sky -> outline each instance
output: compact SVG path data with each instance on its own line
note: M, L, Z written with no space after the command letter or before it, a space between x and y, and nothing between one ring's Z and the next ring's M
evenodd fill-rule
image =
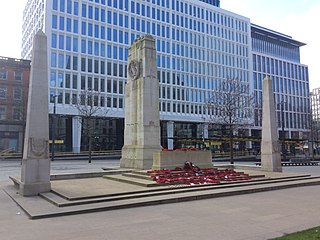
M305 46L301 47L301 63L309 66L309 71L310 89L316 88L320 87L320 63L318 60L320 56L320 43L319 45L320 33L319 28L317 25L320 21L320 0L221 0L221 8L250 18L252 23L274 30L293 37L295 40L308 44ZM26 0L0 0L0 29L1 33L0 42L0 56L7 57L20 58L21 38L22 14Z

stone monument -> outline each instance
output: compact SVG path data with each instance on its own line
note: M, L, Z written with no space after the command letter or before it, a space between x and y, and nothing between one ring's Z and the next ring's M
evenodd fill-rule
M126 85L125 100L125 118L124 141L124 145L122 149L122 157L120 161L120 166L125 168L144 169L151 169L153 164L153 152L161 150L160 141L160 125L159 102L159 83L157 77L156 56L155 41L151 35L146 35L136 40L129 49L128 70L128 77Z
M48 77L47 54L47 36L40 30L34 37L32 57L31 73L29 87L27 113L23 155L21 171L21 182L19 185L19 191L22 196L29 196L37 195L40 193L50 191L51 187L50 178L49 142L48 95Z
M272 88L272 81L267 75L263 81L262 96L263 96L262 123L262 130L261 153L261 168L263 171L278 172L282 172L281 157L279 149L278 133L277 129L276 118L275 105L274 94Z

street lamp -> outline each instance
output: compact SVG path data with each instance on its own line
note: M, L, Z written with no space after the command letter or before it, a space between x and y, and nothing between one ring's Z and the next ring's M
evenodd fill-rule
M281 137L282 143L282 147L283 161L286 161L286 154L285 139L284 124L284 103L286 102L282 101L280 104L281 110L280 108L281 112L281 125L282 131L281 129L282 133Z
M51 161L54 161L55 157L55 134L56 118L56 97L58 97L58 95L54 95L52 96L54 105L53 110L52 122L51 131L52 144L51 147Z

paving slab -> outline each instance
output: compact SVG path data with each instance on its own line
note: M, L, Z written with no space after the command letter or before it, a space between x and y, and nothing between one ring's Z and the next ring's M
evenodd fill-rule
M320 186L303 187L286 189L280 191L264 192L203 200L161 205L149 206L111 211L104 211L81 215L63 216L58 218L40 219L31 222L25 214L9 197L4 191L0 191L0 235L3 239L26 240L50 239L61 240L69 239L92 240L129 240L138 239L142 240L157 239L192 240L196 239L253 240L269 239L320 225L320 211L318 200L320 196ZM0 187L12 186L11 182L0 182Z
M52 181L52 192L41 196L30 197L26 198L19 195L13 185L6 186L4 189L16 203L20 205L31 219L61 216L67 215L127 208L138 207L168 203L172 203L210 198L224 197L228 196L274 190L307 185L316 185L320 184L320 178L314 177L309 177L305 174L289 174L267 173L266 178L246 182L235 182L218 185L207 186L203 185L197 186L160 186L155 189L146 187L138 186L132 184L114 181L101 178L90 178L86 179L82 178L69 180L58 180ZM251 174L259 174L255 171L251 170ZM262 182L267 179L269 181Z

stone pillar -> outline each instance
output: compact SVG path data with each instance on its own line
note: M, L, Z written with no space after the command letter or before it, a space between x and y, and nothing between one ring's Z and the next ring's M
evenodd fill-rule
M49 144L49 126L48 93L48 76L47 53L47 38L43 32L39 31L34 37L32 57L31 73L30 77L27 112L26 125L24 144L24 149L21 170L21 183L19 186L19 192L24 196L33 196L43 192L47 192L51 190L50 175Z
M72 148L74 153L80 153L81 147L81 136L82 122L82 118L79 116L74 116L72 119Z
M278 133L277 128L276 116L275 105L274 94L272 90L272 81L267 75L263 81L262 95L263 97L262 126L262 130L261 153L261 168L263 171L278 172L282 172L281 157L279 149Z
M167 135L168 149L172 150L174 147L174 140L171 138L174 137L174 123L173 121L169 121L168 123L167 121Z
M125 168L146 169L151 169L153 164L153 152L161 150L160 141L160 125L159 102L159 82L157 78L156 56L155 41L151 35L147 35L137 39L129 49L128 77L126 85L125 100L125 118L124 141L124 145L122 149L122 157L120 161L120 166Z

